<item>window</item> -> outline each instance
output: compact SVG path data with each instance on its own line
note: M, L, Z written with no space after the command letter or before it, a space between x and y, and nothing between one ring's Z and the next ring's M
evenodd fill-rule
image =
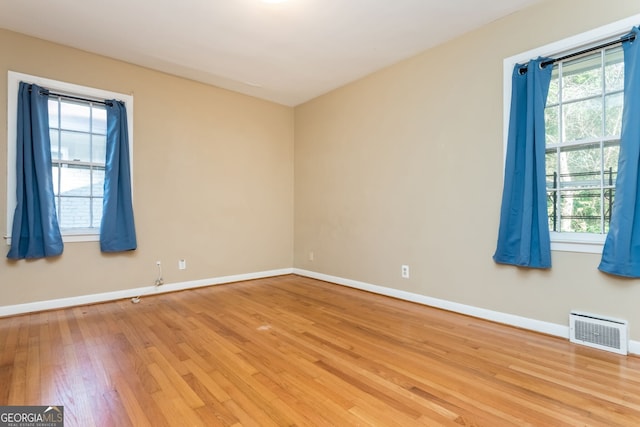
M103 105L91 102L71 101L61 97L50 97L48 104L52 160L52 175L58 220L61 230L94 230L99 228L102 214L103 193L106 147L106 111Z
M623 50L618 46L555 64L545 110L546 138L546 164L549 226L551 232L607 234L615 190L617 171L622 114L624 75Z
M545 111L546 143L547 202L551 240L551 249L579 252L601 253L608 228L615 192L622 113L624 72L622 47L617 45L555 63ZM619 39L640 21L640 14L576 36L504 59L504 132L505 154L508 134L509 112L511 93L511 76L514 66L536 57L557 57Z
M50 96L48 104L54 193L59 225L65 242L80 241L98 241L102 213L104 177L106 149L106 110L100 100L117 99L126 103L131 160L133 152L132 148L133 98L127 95L60 82L13 72L9 72L8 133L8 171L7 236L11 232L15 202L15 151L17 112L17 94L20 81L34 83L47 88L53 92L88 99L95 99L97 102L74 99L64 96Z

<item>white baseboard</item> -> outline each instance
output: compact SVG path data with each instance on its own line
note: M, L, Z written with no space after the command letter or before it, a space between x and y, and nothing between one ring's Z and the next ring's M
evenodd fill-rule
M381 286L301 269L293 269L293 273L299 275L371 292L446 310L504 324L563 338L569 340L569 326L546 322L514 315L485 309L426 296ZM640 341L629 341L629 353L640 355Z
M0 306L0 317L10 316L35 312L110 301L164 293L196 288L242 281L271 277L294 273L292 268L282 269L204 279L192 281L164 284L158 287L154 286L149 286L129 289L118 291L72 297L14 305L4 306Z
M568 339L569 335L569 326L556 324L480 308L372 284L296 268L285 268L281 269L228 276L167 284L158 287L154 286L141 287L111 292L5 306L0 306L0 317L10 316L36 312L138 297L223 284L256 279L292 274L313 278L378 294L392 297L471 316ZM629 353L640 355L640 342L631 340L628 347Z

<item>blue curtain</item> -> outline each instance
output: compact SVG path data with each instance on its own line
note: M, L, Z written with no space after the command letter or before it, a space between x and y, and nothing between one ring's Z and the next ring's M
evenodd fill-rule
M100 234L100 247L103 252L116 252L127 251L136 249L137 245L132 203L130 163L127 118L125 105L121 101L114 100L106 102L107 116L107 149L105 169L104 196L103 213Z
M493 258L496 263L535 268L551 268L550 240L546 199L545 174L545 127L544 112L552 71L552 66L540 67L547 58L539 58L524 65L515 65L512 77L512 94L502 203L497 248Z
M599 270L610 274L636 278L640 277L640 197L638 193L640 186L639 166L640 162L640 30L635 26L631 33L623 38L634 35L636 40L623 42L625 74L624 79L624 99L618 171L614 201L609 231L605 243Z
M19 87L17 119L16 164L16 195L17 203L13 219L11 239L11 247L7 255L8 259L40 258L58 256L63 252L63 244L58 224L53 190L51 152L50 144L48 110L48 97L45 90L39 86L21 82Z

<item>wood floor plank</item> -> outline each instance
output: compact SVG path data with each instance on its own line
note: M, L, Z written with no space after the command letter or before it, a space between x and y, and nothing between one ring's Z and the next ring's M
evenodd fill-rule
M187 404L191 408L196 408L204 405L204 403L200 397L192 390L174 366L154 347L149 347L147 350L151 355L155 363L149 366L156 366L159 368L169 381L171 386Z
M183 377L189 385L202 399L205 405L194 409L197 414L202 418L206 425L232 425L238 422L237 418L225 407L223 403L230 399L218 400L202 382L211 381L208 375L204 377L198 377L193 374L188 374Z
M211 371L207 372L205 371L196 364L190 360L183 362L187 368L218 402L224 402L231 399L228 393L216 382L213 379L210 375Z
M119 394L127 416L129 421L129 425L137 427L152 427L146 412L141 405L134 392L129 385L129 382L118 372L113 372L112 376L115 387L115 389Z
M169 426L182 426L205 427L204 421L199 416L195 410L187 405L186 402L177 397L169 397L165 392L161 391L153 394L153 398Z
M67 426L367 426L624 426L640 425L640 357L622 356L572 344L568 341L299 276L290 275L145 297L136 305L129 300L0 318L0 405L53 404L64 405Z

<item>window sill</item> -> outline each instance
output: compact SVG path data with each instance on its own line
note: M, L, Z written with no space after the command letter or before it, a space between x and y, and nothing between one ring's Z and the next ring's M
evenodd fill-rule
M84 242L99 241L99 233L93 232L88 232L85 231L81 232L63 232L62 238L64 243L80 242Z
M602 234L597 235L584 233L563 233L551 232L551 251L558 251L601 254L603 250L606 235Z

